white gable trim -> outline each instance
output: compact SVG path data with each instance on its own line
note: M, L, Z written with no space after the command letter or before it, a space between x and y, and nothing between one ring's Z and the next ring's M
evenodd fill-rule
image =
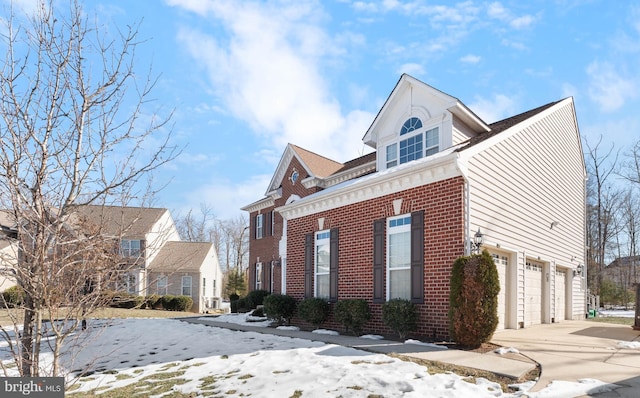
M302 160L291 146L291 144L288 144L279 162L275 172L269 184L265 195L272 195L280 186L285 176L287 170L294 156L300 163L305 170L310 176L314 175L308 167Z
M331 188L306 197L300 200L276 209L285 219L289 220L365 201L455 177L462 175L457 166L457 159L459 154L453 151L455 147L450 149L437 155L419 160L406 163L374 174L368 175L356 180L347 181Z

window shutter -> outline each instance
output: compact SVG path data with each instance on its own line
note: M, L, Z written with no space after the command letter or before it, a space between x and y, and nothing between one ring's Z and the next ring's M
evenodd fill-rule
M330 290L329 301L336 302L338 298L338 275L339 243L339 232L338 228L330 229L330 273L329 278Z
M267 236L267 221L268 217L266 216L270 213L264 213L262 217L262 236L263 238Z
M313 233L305 234L305 251L304 286L304 294L305 298L313 297L314 292L313 285L313 256L314 246Z
M373 303L381 303L385 301L384 276L384 257L385 227L386 219L382 219L374 221L373 236Z
M418 304L424 303L424 211L412 212L411 219L411 292L411 302Z
M254 222L250 223L250 229L249 227L250 233L250 239L256 239L256 231L257 219L258 215L257 215L252 218L252 221Z

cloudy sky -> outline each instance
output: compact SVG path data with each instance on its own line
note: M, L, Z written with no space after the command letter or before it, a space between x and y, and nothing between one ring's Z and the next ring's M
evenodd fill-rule
M640 6L636 2L603 0L491 1L320 1L162 0L136 1L104 0L88 2L84 7L115 27L140 22L140 37L146 39L136 54L138 65L151 65L160 78L153 97L166 108L175 109L173 141L184 149L180 157L159 171L154 181L168 186L157 196L154 204L181 214L206 202L222 220L243 214L239 208L261 198L287 143L292 143L343 162L370 151L360 140L402 73L407 73L461 100L488 123L573 95L575 100L580 128L585 140L594 146L599 138L623 148L640 138Z

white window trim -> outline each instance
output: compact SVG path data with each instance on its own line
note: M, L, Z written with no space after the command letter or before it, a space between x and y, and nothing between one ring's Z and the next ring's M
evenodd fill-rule
M159 276L156 282L156 291L157 291L159 295L164 295L168 294L168 278L169 277L163 275ZM161 289L163 289L163 292L161 292ZM163 282L161 285L161 281Z
M396 267L392 270L390 266L390 250L389 246L390 242L390 236L394 234L403 233L407 233L411 234L411 214L405 214L387 218L386 231L386 261L385 265L386 271L386 299L387 301L391 300L391 274L393 271L410 270L411 266L410 261L406 267ZM391 221L399 219L405 219L409 219L407 223L400 226L391 227ZM409 259L411 254L410 252L411 248L409 246Z
M256 290L260 290L262 289L263 269L263 263L261 262L257 262L256 264L255 277L255 288Z
M256 217L255 235L256 239L259 239L263 238L263 232L264 214L258 214Z
M393 137L393 138L380 144L379 155L380 162L379 167L385 170L405 163L400 163L400 142L417 135L422 135L422 141L423 145L421 158L425 158L429 149L437 148L438 152L441 151L443 139L442 135L443 131L443 127L441 123L432 123L426 124L423 118L420 117L423 124L422 128L410 132L400 136L400 131L404 122L410 117L405 118ZM434 145L427 147L427 132L432 130L437 129L438 138L437 145ZM396 156L392 161L388 162L387 159L387 148L396 143ZM394 165L389 166L389 163L395 163ZM408 162L411 162L420 159L416 159ZM432 156L435 154L432 154L428 156Z
M182 276L181 291L181 295L191 296L193 295L192 282L192 277L188 275L184 275ZM187 288L188 286L190 294L184 294L184 290L186 286ZM185 281L188 280L190 284L186 285L185 286Z
M318 247L321 245L326 245L329 250L329 259L331 255L330 250L330 230L323 230L321 231L317 231L314 235L314 297L318 297L318 276L328 276L330 273L329 269L325 272L318 272L318 260L319 256L317 255L318 251ZM326 264L328 269L330 266L330 264ZM324 296L321 298L330 298ZM322 238L318 238L321 234Z

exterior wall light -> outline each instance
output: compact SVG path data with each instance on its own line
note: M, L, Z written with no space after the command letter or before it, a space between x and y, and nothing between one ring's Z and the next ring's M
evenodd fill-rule
M480 247L482 246L483 242L483 235L480 230L480 228L478 228L478 230L475 234L473 238L473 241L471 241L471 253L479 254L480 252Z
M573 275L575 276L582 275L584 268L583 264L579 264L573 271Z

